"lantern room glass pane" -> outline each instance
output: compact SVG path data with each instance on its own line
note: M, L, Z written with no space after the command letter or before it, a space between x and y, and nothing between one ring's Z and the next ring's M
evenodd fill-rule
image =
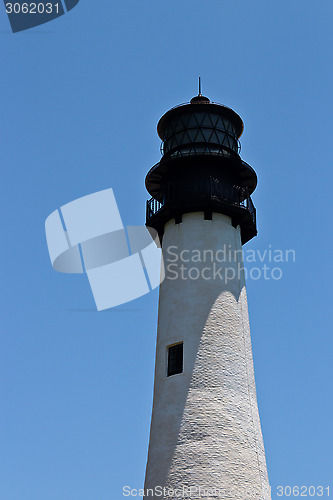
M187 131L187 134L190 140L190 142L194 142L198 132L198 129L192 129Z
M195 117L199 126L201 125L204 118L205 113L194 113L194 117Z
M207 114L205 114L203 120L201 124L203 127L207 127L211 128L212 126L211 120L209 115Z
M197 119L196 119L194 114L192 114L189 119L188 124L187 126L190 127L196 127L198 126L198 122Z
M212 129L202 129L202 133L204 137L206 142L209 142L210 138L212 134Z

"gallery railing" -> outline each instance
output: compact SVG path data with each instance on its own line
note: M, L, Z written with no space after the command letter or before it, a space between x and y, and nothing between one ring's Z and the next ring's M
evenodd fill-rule
M163 203L153 198L147 201L147 222L161 210L166 205L170 206L185 205L189 202L203 202L211 200L218 201L224 204L244 208L250 213L253 222L256 226L256 210L247 189L243 187L224 185L217 179L212 177L201 180L196 180L191 182L185 181L169 182L165 188L165 194Z

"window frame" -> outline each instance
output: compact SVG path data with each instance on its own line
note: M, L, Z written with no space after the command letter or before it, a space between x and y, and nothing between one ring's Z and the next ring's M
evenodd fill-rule
M168 378L172 377L176 375L180 375L184 374L184 341L180 341L173 343L166 346L166 378ZM170 374L169 373L169 358L170 348L171 348L182 345L182 371Z

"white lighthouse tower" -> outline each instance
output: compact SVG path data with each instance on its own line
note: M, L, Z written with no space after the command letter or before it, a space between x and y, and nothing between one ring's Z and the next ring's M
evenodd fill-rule
M257 235L255 209L250 197L257 184L256 172L239 157L239 138L244 130L241 117L228 107L214 103L202 95L199 88L199 94L188 103L169 110L160 120L157 129L162 142L162 159L147 173L146 186L152 198L147 205L147 225L156 229L161 236L166 276L160 289L153 406L145 484L145 499L188 498L192 500L220 498L231 500L271 499L256 394L242 254L242 245Z

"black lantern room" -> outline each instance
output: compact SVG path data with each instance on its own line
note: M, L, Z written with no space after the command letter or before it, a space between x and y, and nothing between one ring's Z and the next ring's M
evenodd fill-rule
M177 106L163 115L158 124L157 130L162 142L161 148L162 158L146 175L146 188L152 197L147 203L146 225L155 228L162 239L165 222L174 218L176 224L181 223L183 214L191 212L202 212L205 219L212 219L213 212L224 214L231 217L233 226L240 226L243 245L257 234L255 208L250 197L257 184L257 177L255 171L241 159L239 139L243 131L244 125L238 114L228 107L212 102L199 91L199 95L191 99L190 103Z

